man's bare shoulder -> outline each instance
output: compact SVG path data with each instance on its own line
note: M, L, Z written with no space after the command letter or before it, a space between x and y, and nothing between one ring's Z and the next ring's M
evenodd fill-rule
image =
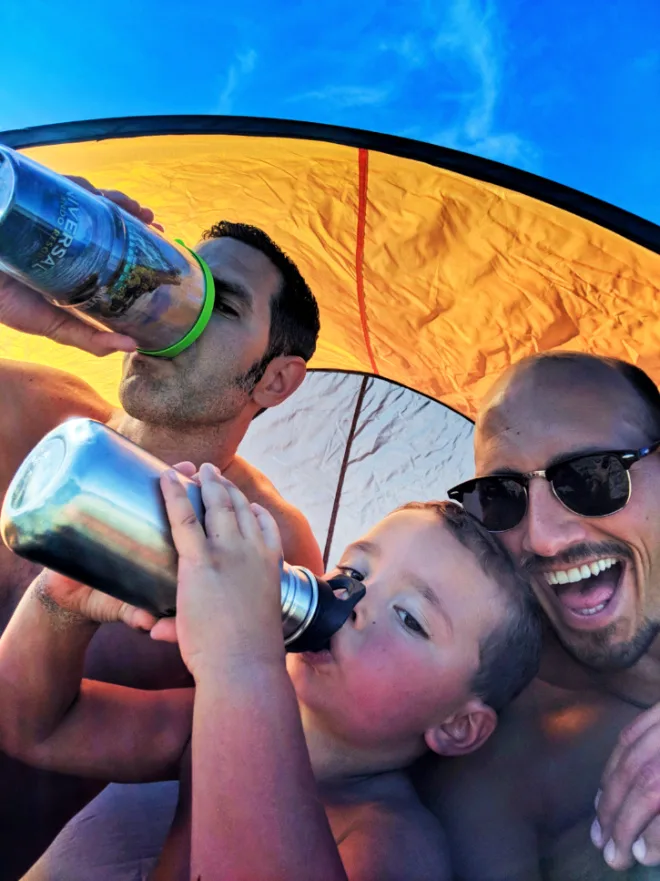
M405 881L440 881L451 878L445 837L438 821L421 803L406 775L397 772L378 776L353 789L348 799L326 807L340 852L350 881Z
M277 522L282 538L285 559L288 563L305 566L316 574L321 574L323 570L322 555L309 523L301 511L284 498L265 474L241 457L236 456L225 475L236 484L251 502L256 502L269 511Z
M500 716L496 731L480 749L466 757L444 759L429 757L415 769L414 779L423 800L438 818L448 837L451 857L457 877L473 881L485 879L536 879L543 850L539 842L554 842L561 833L589 814L591 823L593 803L603 766L611 750L624 713L630 713L610 696L591 688L567 688L537 678ZM473 829L479 829L479 836L474 836Z
M62 370L44 365L0 358L0 380L4 383L8 383L8 388L21 392L28 392L43 398L53 396L55 400L69 401L78 398L102 408L111 409L110 405L99 396L90 385L75 375Z
M106 421L112 413L112 406L105 401L84 381L66 372L49 367L4 359L0 359L0 383L3 405L0 415L0 442L3 454L0 458L0 493L24 457L48 431L70 416L79 415Z
M13 424L40 425L50 422L54 425L70 415L83 415L102 420L108 419L112 412L112 406L102 398L83 380L71 374L54 368L29 363L0 359L0 384L3 390L3 410L2 427L11 428L9 414Z
M432 805L449 797L462 803L473 802L478 792L497 794L501 797L505 793L525 810L526 816L543 811L541 795L545 785L545 773L551 761L569 745L590 733L596 721L601 721L611 708L611 700L593 691L567 689L536 678L515 701L500 714L496 730L480 749L464 757L446 759L430 756L423 760L414 771L414 780L425 801Z

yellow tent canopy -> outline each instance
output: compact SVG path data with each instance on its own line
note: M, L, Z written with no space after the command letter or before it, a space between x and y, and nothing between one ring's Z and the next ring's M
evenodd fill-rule
M262 226L297 261L320 301L323 334L312 367L370 373L398 382L472 416L484 390L505 366L527 354L552 348L576 349L627 358L660 379L660 324L656 302L660 279L660 229L622 211L536 177L488 161L410 141L318 125L207 117L86 122L0 134L0 140L60 172L85 176L98 186L123 190L153 208L169 234L195 243L201 231L222 217ZM104 395L115 396L117 365L93 365L84 356L3 330L2 354L52 363L86 376Z
M57 171L85 176L97 186L122 190L153 209L169 235L195 244L202 230L223 218L262 226L298 264L319 299L322 327L319 348L310 366L319 371L291 401L257 420L242 449L308 514L329 555L334 532L356 535L342 509L363 525L411 496L441 495L449 484L472 473L469 422L483 393L502 369L528 354L557 347L630 359L660 381L660 320L656 303L660 280L660 228L612 206L530 174L450 150L398 138L321 125L231 117L160 117L86 122L1 133L0 140ZM35 338L1 329L0 356L50 364L82 376L109 400L115 401L120 359L100 359ZM301 486L306 482L314 489L305 499Z

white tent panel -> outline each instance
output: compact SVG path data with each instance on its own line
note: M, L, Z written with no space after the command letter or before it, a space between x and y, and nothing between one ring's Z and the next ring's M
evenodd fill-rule
M473 424L442 405L419 394L386 381L357 374L310 372L299 392L282 405L261 415L252 425L240 449L239 453L266 473L284 497L304 512L330 564L336 562L344 547L390 511L404 502L446 497L446 488L474 474L472 447Z

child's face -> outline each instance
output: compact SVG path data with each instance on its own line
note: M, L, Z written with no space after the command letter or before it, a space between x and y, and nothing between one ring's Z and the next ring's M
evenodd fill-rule
M440 724L470 700L470 683L479 666L479 642L501 619L505 609L495 583L484 573L472 552L461 544L432 510L403 510L386 517L362 539L346 549L337 568L329 576L342 572L365 582L366 596L357 604L354 615L331 640L331 651L288 656L288 667L299 701L325 730L356 747L384 746L422 735L429 727Z

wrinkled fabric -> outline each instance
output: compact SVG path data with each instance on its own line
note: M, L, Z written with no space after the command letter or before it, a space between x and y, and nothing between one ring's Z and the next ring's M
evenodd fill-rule
M209 134L123 138L32 148L24 152L60 172L83 175L98 186L122 190L154 209L169 234L194 245L202 231L222 218L255 224L266 230L298 264L319 299L323 329L312 367L374 373L438 399L472 419L483 393L501 371L525 355L555 347L624 357L660 378L660 326L655 302L660 284L660 256L592 222L528 196L411 159L319 141ZM99 361L93 357L2 329L0 356L50 363L81 375L105 395L115 400L120 359Z
M348 374L317 372L309 374L300 389L283 404L264 413L253 422L238 452L265 472L285 498L299 508L309 520L329 567L337 563L345 546L356 539L396 507L406 502L445 498L447 488L472 476L474 470L472 450L473 423L437 402L384 380Z

